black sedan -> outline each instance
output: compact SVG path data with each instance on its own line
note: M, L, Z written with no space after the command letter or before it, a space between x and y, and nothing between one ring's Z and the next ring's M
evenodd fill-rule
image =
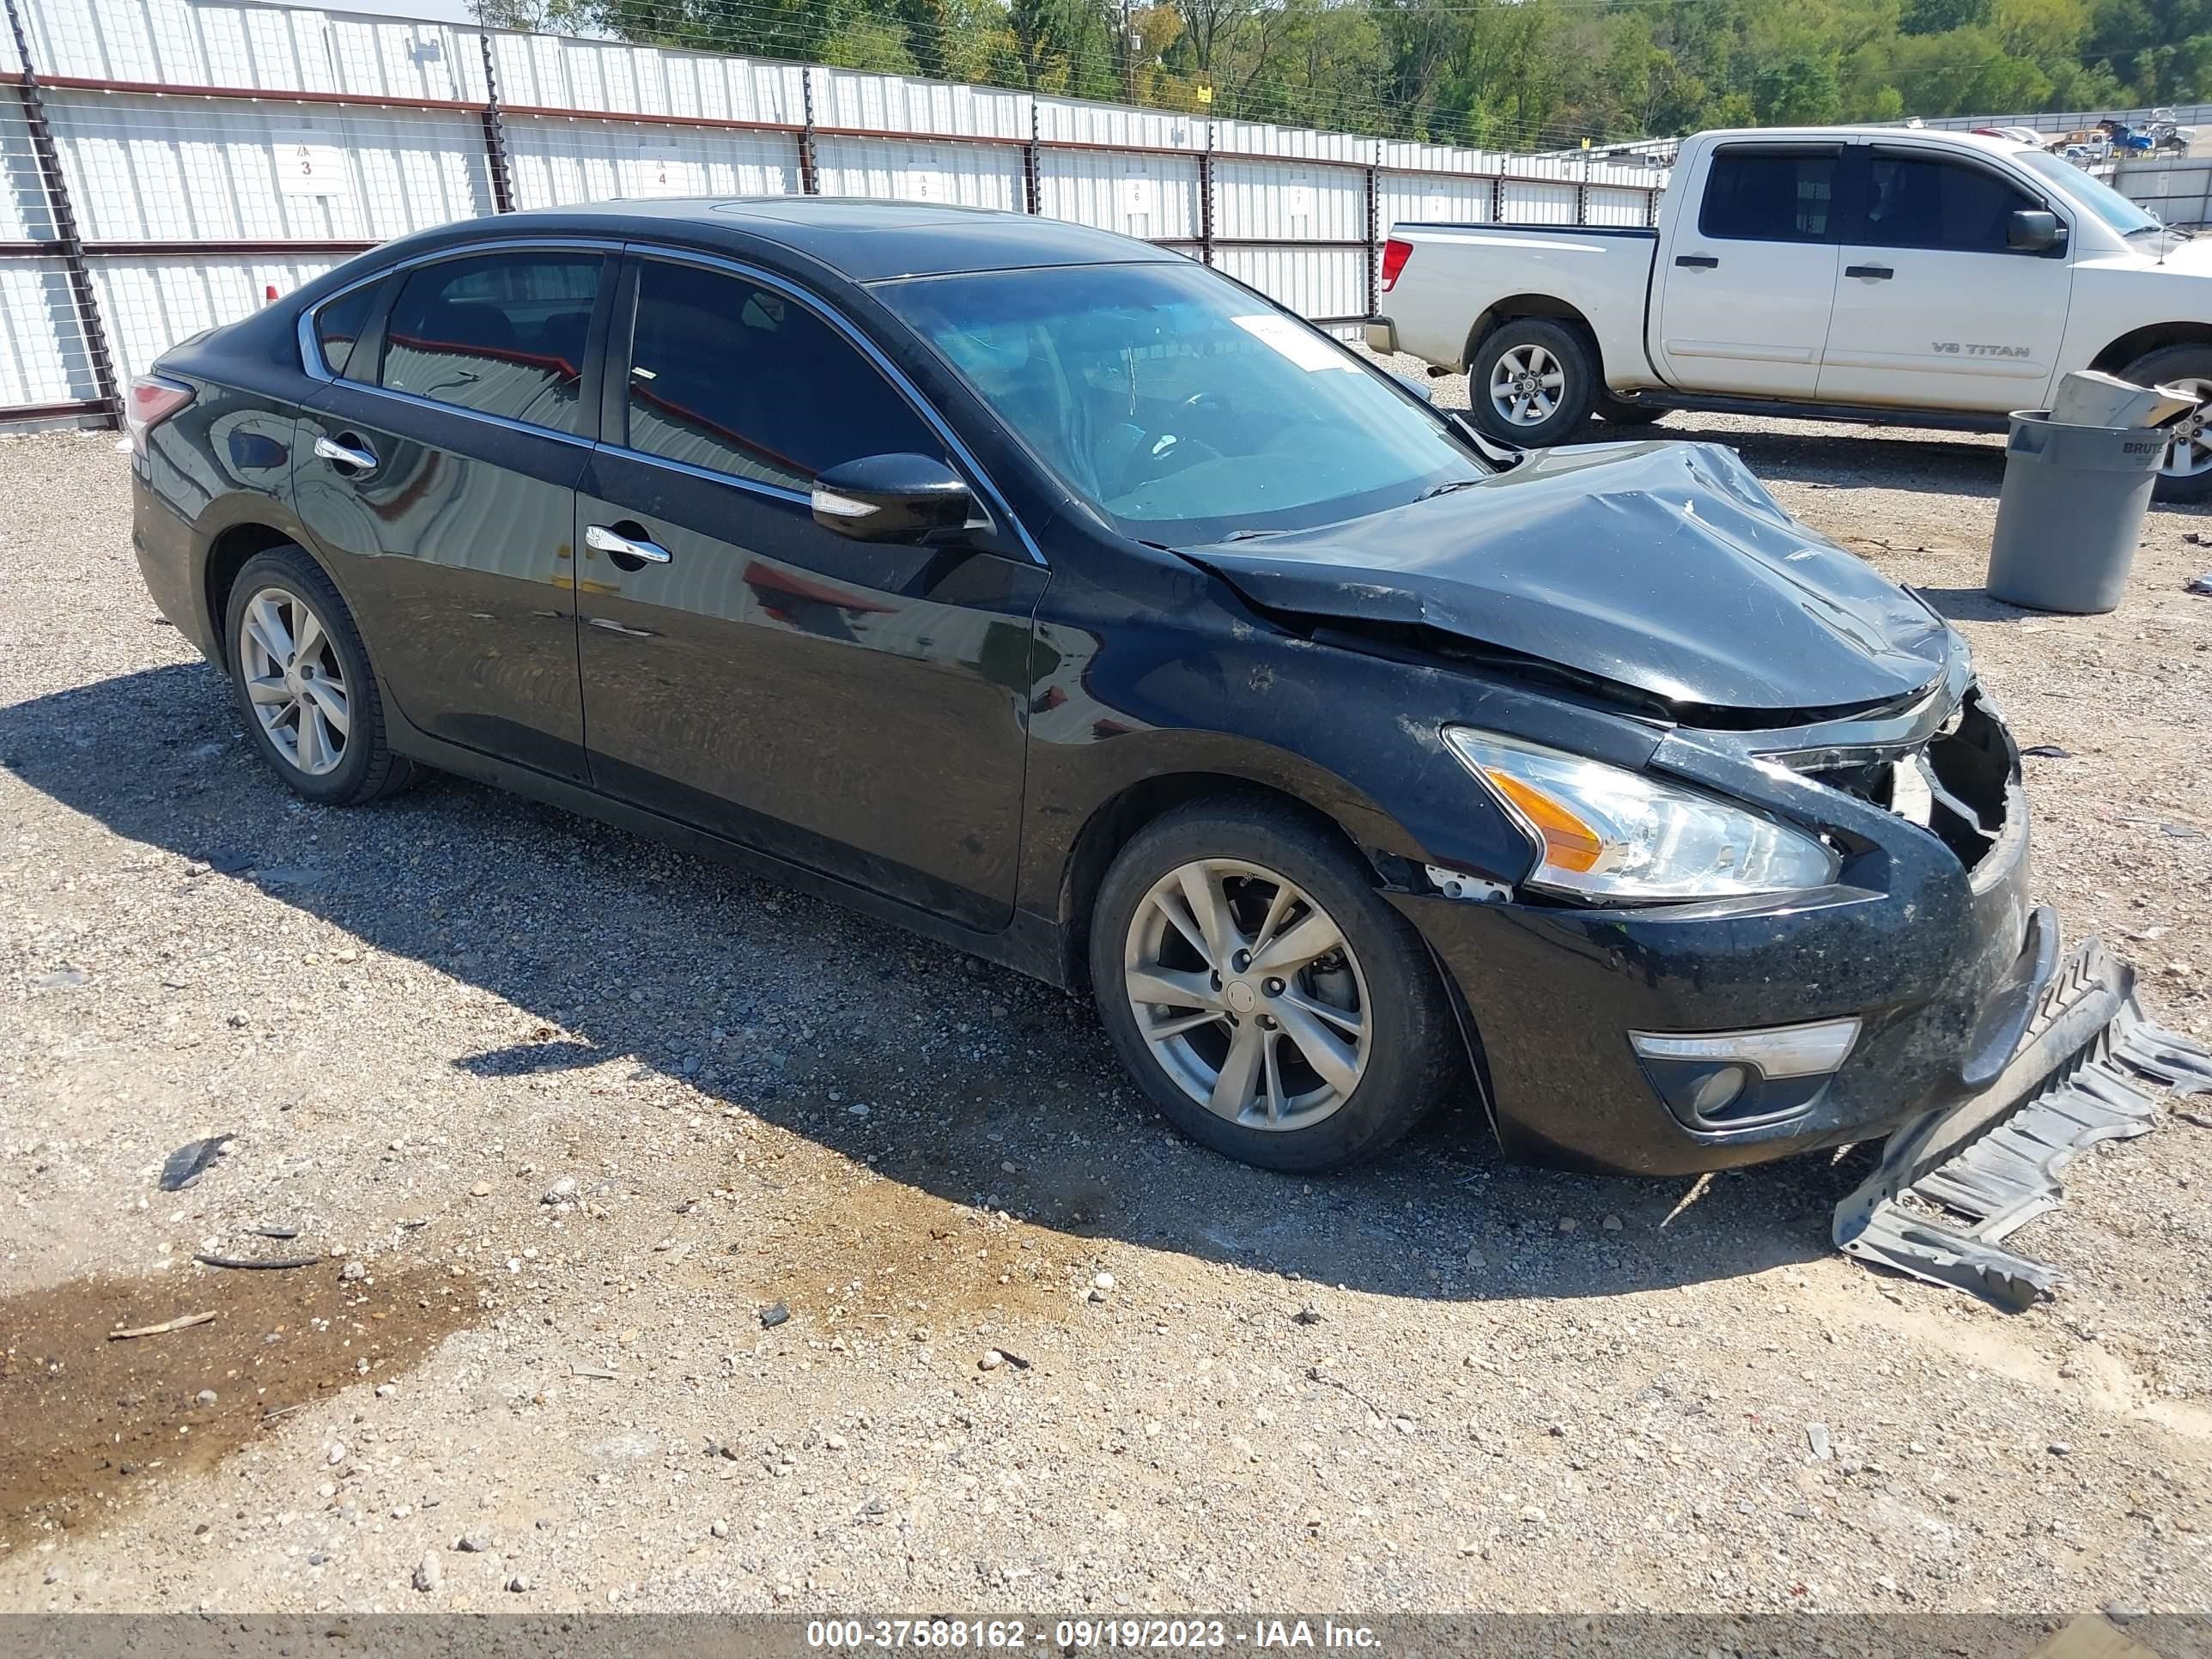
M299 794L332 805L372 802L432 766L718 852L1094 999L1114 1045L1150 1098L1209 1146L1277 1170L1323 1170L1378 1152L1440 1102L1480 1101L1510 1152L1641 1173L1696 1171L1871 1137L1973 1094L2003 1065L2051 970L2048 914L2031 911L2018 754L1954 631L1921 600L1790 519L1727 450L1644 441L1502 456L1420 394L1254 292L1183 258L1108 234L1016 215L823 198L615 204L459 224L380 248L246 320L180 345L132 389L137 551L159 606L230 678L251 742Z

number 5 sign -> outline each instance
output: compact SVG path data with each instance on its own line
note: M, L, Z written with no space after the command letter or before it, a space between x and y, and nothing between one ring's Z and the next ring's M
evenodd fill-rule
M275 136L278 191L284 196L326 197L350 195L350 185L343 150L331 133L313 129L280 131Z

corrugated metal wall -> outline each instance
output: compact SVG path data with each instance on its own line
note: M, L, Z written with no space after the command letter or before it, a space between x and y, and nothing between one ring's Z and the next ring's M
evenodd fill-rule
M2129 160L2119 162L2114 182L2116 187L2170 225L2195 228L2212 225L2212 157L2171 157L2154 160Z
M1033 211L1145 238L1203 258L1317 320L1358 319L1371 308L1379 241L1400 218L1647 223L1660 174L1595 162L1519 157L925 81L565 37L504 33L290 6L173 0L29 0L26 20L60 178L43 176L17 86L0 103L0 163L9 185L0 223L0 416L95 402L102 353L124 381L186 333L240 317L368 245L458 218L617 198L818 191ZM76 286L50 202L65 190L82 244L83 283ZM11 45L0 68L20 82Z

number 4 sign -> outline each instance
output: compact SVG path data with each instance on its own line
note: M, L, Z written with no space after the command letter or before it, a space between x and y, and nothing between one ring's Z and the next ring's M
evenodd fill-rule
M350 185L343 155L334 134L313 128L282 131L274 135L278 190L281 195L319 198L350 195Z

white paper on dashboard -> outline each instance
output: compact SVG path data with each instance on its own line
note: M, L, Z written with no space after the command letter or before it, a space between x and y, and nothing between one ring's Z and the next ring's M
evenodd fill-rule
M1310 371L1353 368L1353 363L1324 341L1284 317L1269 314L1237 316L1231 320L1302 368Z

